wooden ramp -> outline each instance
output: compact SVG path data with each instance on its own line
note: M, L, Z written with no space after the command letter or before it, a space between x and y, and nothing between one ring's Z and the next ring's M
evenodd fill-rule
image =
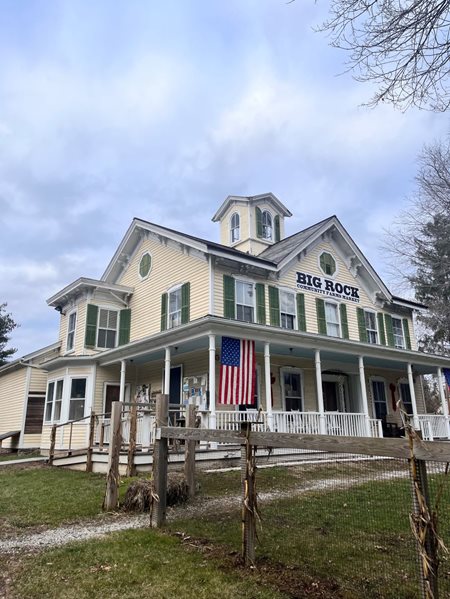
M9 438L12 438L19 437L21 432L20 430L18 431L12 431L0 434L0 447L2 447L2 445L3 441Z

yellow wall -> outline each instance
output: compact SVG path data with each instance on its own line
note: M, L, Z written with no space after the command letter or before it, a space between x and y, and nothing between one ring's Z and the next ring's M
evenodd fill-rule
M161 327L161 295L176 285L190 282L190 317L191 321L209 313L209 269L207 259L194 255L189 255L178 248L163 244L153 239L145 239L141 244L118 283L124 285L134 287L135 291L130 301L131 315L131 325L130 340L133 341L159 332ZM138 270L141 257L147 251L152 255L152 266L149 276L144 280L140 279Z
M4 433L12 431L21 431L22 425L26 385L26 380L27 368L22 367L0 377L0 433ZM2 447L11 447L11 440L8 439L2 442Z

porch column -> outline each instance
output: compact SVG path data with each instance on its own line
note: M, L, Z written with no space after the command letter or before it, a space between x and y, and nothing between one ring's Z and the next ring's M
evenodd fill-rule
M271 374L270 365L270 345L267 341L264 345L264 362L265 384L266 411L267 415L267 425L270 431L274 430L273 429L273 423L272 400Z
M326 434L326 425L324 409L323 392L322 386L321 365L320 350L315 350L315 367L316 377L317 399L320 423L320 434Z
M216 373L215 356L216 350L215 339L215 335L210 334L209 337L209 405L209 409L210 413L209 418L209 429L216 429L216 379L215 375Z
M120 380L119 401L123 403L125 398L125 390L126 368L126 362L125 360L121 360Z
M163 393L168 396L170 395L170 379L171 357L171 351L170 347L166 347L165 350L165 357L164 380L164 389ZM170 403L170 398L169 401Z
M445 394L443 382L443 373L440 367L437 369L438 385L440 398L441 402L442 412L445 417L447 425L446 427L447 431L447 437L450 438L450 427L449 416L448 405L447 400Z
M360 388L361 392L361 396L363 407L363 412L365 417L366 429L366 437L371 437L372 436L371 432L369 411L367 394L365 376L364 361L363 356L359 356L358 360L359 364Z
M408 379L410 391L412 407L413 411L413 422L415 430L420 430L420 425L418 416L416 398L414 384L412 369L411 363L408 363L407 366Z

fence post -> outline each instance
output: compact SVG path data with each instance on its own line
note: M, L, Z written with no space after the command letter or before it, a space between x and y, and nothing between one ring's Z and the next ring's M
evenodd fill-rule
M427 476L426 461L413 458L409 460L410 464L410 471L413 489L413 515L412 520L417 546L420 568L420 576L421 596L426 599L438 599L438 541L435 528L435 522L433 516L433 508L430 501Z
M96 417L95 412L91 411L89 423L89 433L87 453L86 460L86 472L92 472L92 458L94 441L95 427Z
M116 400L112 405L110 432L109 454L108 463L108 470L105 495L103 505L104 511L112 511L116 509L118 504L119 470L120 451L122 439L121 432L121 420L122 404Z
M128 455L127 470L126 474L128 477L135 476L136 472L136 467L134 462L136 446L137 420L137 404L132 404L130 411L130 429L129 438Z
M242 555L245 565L254 565L255 561L256 523L256 517L257 509L255 483L256 466L253 451L253 446L250 444L249 435L251 431L251 422L241 422L241 430L245 435L246 442L241 447L241 469L242 489L243 493L242 498Z
M196 441L187 440L185 444L185 461L184 470L185 478L188 489L189 498L193 498L195 495L195 455ZM196 420L195 405L188 405L186 412L186 427L191 428L195 427Z
M53 425L51 430L50 441L49 456L49 460L48 462L51 467L53 465L55 449L56 437L56 425Z
M169 399L168 395L157 395L156 402L156 431L154 444L153 463L153 485L154 497L153 508L151 511L151 526L156 527L161 527L165 522L166 518L167 480L168 458L168 439L161 437L159 428L168 425L168 417Z

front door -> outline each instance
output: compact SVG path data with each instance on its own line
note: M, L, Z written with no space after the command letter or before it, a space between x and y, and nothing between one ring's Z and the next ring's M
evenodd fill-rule
M106 388L105 399L105 405L104 407L105 417L108 418L111 416L112 406L112 401L119 401L120 395L120 385L111 384L107 384Z
M322 384L324 406L324 410L334 412L339 411L339 394L338 383L334 381L323 381Z
M288 371L284 371L282 375L283 377L283 385L285 404L285 411L302 411L301 376L299 372Z
M175 367L171 367L170 372L169 401L169 418L173 427L180 423L180 411L175 409L175 406L179 407L181 403L182 383L182 366L177 366Z

